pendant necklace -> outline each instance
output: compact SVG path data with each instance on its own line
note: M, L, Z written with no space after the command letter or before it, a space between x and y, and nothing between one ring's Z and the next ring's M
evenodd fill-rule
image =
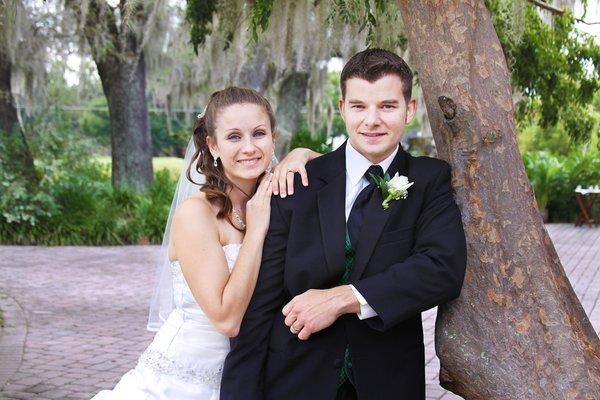
M232 207L232 213L235 221L238 223L242 230L244 230L246 229L246 225L245 223L240 216L235 207Z

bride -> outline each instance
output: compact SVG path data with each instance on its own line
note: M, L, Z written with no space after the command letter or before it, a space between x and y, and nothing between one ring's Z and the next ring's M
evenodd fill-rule
M278 168L275 175L265 172L274 158L275 117L270 105L264 97L250 89L231 87L212 94L203 115L199 116L193 131L194 150L189 145L187 179L180 179L173 205L163 243L165 262L151 312L149 327L161 326L151 344L141 356L136 367L125 374L113 390L100 392L92 399L175 399L218 400L223 362L229 350L229 337L236 336L255 286L261 261L262 249L270 218L270 198L274 188L285 197L287 181L289 188L294 171L301 172L303 182L307 185L304 164L319 154L305 149L292 152ZM199 191L192 184L194 177L206 180Z

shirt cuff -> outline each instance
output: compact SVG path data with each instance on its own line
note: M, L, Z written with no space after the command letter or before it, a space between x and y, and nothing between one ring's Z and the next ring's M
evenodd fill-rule
M356 297L360 304L360 312L356 314L360 320L362 320L373 317L378 315L376 311L368 304L366 300L358 291L352 284L349 285Z

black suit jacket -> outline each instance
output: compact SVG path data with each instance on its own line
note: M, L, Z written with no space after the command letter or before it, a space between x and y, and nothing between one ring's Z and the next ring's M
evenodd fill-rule
M391 177L397 171L414 183L404 200L392 201L388 210L383 210L381 193L377 188L366 208L350 281L379 315L362 321L354 314L345 314L330 327L313 335L306 341L298 340L284 323L282 306L294 297L312 288L321 289L338 285L344 269L345 199L345 144L337 150L314 160L306 166L311 185L304 187L296 180L294 195L283 199L273 196L270 225L263 251L263 258L256 288L237 338L232 340L232 348L225 362L220 399L334 400L345 348L350 345L354 382L359 399L425 399L424 353L421 312L458 296L463 282L466 260L466 247L460 212L453 198L450 169L446 162L428 157L412 157L400 148L388 171Z

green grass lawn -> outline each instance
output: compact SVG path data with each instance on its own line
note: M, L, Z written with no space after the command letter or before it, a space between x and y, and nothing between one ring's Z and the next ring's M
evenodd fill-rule
M181 169L183 165L183 159L175 157L153 157L153 168L155 172L164 169L169 170L174 178L178 178ZM108 175L110 176L111 157L107 156L99 156L94 158L97 162L106 167Z

